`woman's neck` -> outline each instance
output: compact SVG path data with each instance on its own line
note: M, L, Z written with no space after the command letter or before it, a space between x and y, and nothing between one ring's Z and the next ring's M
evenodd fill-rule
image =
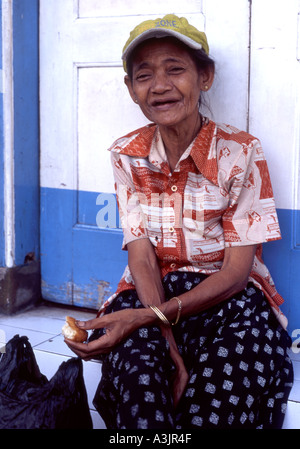
M177 163L182 155L200 131L202 124L202 118L199 112L195 118L187 123L185 122L184 124L172 127L173 126L167 127L159 127L162 139L164 143L166 153L171 171L175 169Z

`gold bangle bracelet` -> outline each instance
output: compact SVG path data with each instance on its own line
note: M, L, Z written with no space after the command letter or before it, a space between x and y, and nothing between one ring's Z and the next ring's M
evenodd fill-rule
M180 318L182 308L182 304L181 300L177 297L173 297L173 298L170 299L173 300L177 300L178 304L178 309L177 316L175 322L171 323L172 325L176 325L178 322Z
M165 325L170 326L170 323L166 317L160 310L158 307L150 305L147 306L157 315L157 316Z

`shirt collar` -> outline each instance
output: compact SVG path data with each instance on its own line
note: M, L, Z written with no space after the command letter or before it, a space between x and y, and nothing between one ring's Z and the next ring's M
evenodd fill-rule
M149 156L149 161L155 165L166 161L165 154L162 150L159 141L158 127L154 124L151 124L131 133L117 141L110 150L117 153L135 157L140 157L145 158ZM216 147L217 133L217 125L212 121L207 121L202 127L200 131L192 143L189 148L189 154L200 172L209 180L216 185L218 185L218 172Z

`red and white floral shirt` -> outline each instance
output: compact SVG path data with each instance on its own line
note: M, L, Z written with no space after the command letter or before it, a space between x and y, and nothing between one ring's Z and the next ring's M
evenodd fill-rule
M123 250L130 241L143 238L149 238L155 250L163 277L170 271L186 271L199 272L210 275L222 268L225 247L257 244L258 246L249 280L263 291L281 322L286 328L286 320L278 308L284 302L276 289L270 274L262 259L262 243L281 238L267 163L259 140L247 133L228 125L218 124L206 119L199 133L181 157L172 173L170 169L158 127L152 124L137 130L117 140L110 148L119 210L124 235ZM110 297L103 306L102 311L121 291L135 287L128 265L127 266L115 294Z

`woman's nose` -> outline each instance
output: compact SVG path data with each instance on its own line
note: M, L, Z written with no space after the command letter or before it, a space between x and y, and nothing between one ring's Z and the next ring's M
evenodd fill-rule
M153 78L151 89L153 93L163 93L171 89L171 84L167 74L163 73L157 73Z

